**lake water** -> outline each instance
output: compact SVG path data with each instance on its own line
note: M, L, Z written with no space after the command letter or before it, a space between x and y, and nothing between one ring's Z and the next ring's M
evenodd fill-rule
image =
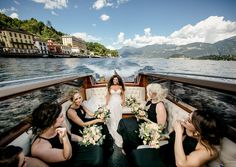
M91 73L98 79L102 76L108 78L113 74L115 69L126 81L132 81L135 76L140 72L158 73L162 73L176 75L182 75L190 77L195 77L203 79L217 80L223 82L229 82L236 83L236 61L221 61L199 60L168 59L152 58L153 59L135 58L116 58L112 59L84 58L81 59L77 58L0 58L0 87L6 86L10 84L16 84L11 82L17 80L23 81L32 78L45 77L57 75L80 74ZM6 130L11 128L21 121L32 112L32 109L46 99L51 98L50 96L58 91L51 87L51 89L47 89L20 97L18 97L0 102L0 134ZM194 74L194 76L190 76L189 74Z
M220 77L236 78L236 61L222 61L200 60L167 59L154 58L150 59L138 58L122 58L108 59L86 58L81 59L73 58L29 58L25 59L9 58L0 58L0 82L31 78L41 77L55 75L59 75L77 73L81 74L84 73L93 73L95 77L99 78L101 76L109 77L113 74L115 69L124 79L132 79L139 72L147 72L170 73L196 74L203 75L207 75L216 76L211 79L213 79L225 81ZM235 82L235 80L228 80L225 82Z

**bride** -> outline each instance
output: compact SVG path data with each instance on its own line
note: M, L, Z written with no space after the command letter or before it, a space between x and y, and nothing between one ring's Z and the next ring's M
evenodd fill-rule
M111 115L110 113L110 118L108 121L107 125L110 133L114 139L115 140L115 144L119 147L122 147L123 141L121 136L117 132L118 124L120 120L122 117L122 106L124 106L125 102L125 89L124 84L120 76L116 74L110 78L110 79L107 86L108 89L106 97L106 104L109 109L110 109Z

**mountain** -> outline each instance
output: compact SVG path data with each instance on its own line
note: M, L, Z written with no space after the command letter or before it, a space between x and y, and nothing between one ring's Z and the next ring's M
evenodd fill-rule
M152 57L160 58L181 57L185 57L196 58L206 56L214 55L218 56L227 55L236 55L236 36L217 42L213 44L197 42L196 43L192 43L185 45L176 45L164 44L160 45L158 44L145 46L140 48L128 47L124 47L119 50L118 51L121 57L145 57L147 58Z

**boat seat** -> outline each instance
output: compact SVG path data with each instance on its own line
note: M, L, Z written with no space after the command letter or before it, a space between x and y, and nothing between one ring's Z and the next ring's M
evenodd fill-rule
M21 147L22 148L25 155L29 155L30 154L31 146L32 138L33 140L32 130L27 130L29 131L25 132L18 137L10 143L7 145L12 145Z
M67 127L67 130L70 131L71 127L71 125L69 121L66 116L66 112L69 108L72 103L69 99L68 101L64 102L61 106L62 106L62 112L64 116L64 121Z
M87 101L84 102L84 104L89 110L93 112L96 111L99 106L101 106L105 105L106 101L107 89L106 87L101 87L97 88L92 88L86 89L86 95ZM143 87L133 87L127 86L126 89L125 93L125 97L128 98L132 96L132 97L136 98L138 102L142 103L140 104L145 104L145 88ZM126 113L130 113L131 111L132 110L128 107L124 107L123 110L123 114Z

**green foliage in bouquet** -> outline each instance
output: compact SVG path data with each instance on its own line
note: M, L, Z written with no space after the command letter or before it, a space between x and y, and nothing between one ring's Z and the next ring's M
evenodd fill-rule
M105 106L101 106L103 107L99 107L97 111L95 111L94 115L96 118L105 120L105 123L109 117L110 119L110 110Z

